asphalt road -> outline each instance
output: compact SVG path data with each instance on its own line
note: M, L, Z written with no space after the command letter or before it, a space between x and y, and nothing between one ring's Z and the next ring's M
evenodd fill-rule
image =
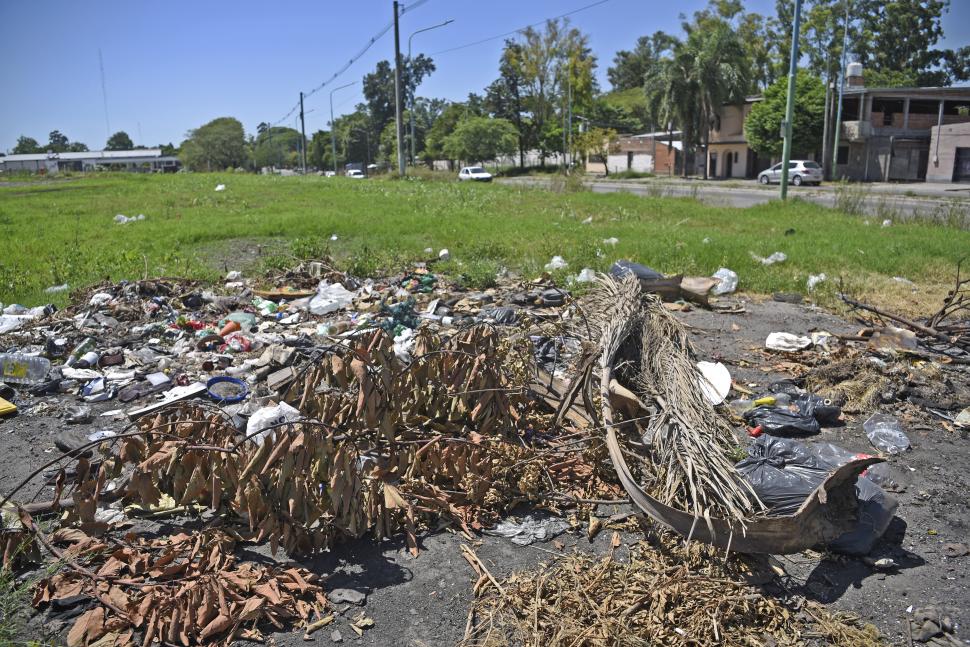
M920 185L922 195L907 195L903 192L915 193L901 185L884 185L878 188L866 185L859 188L863 209L867 215L899 221L918 219L954 223L970 228L970 191L958 186L955 191L951 185L934 186ZM779 198L778 186L761 187L753 183L738 184L696 180L691 181L654 179L643 181L591 179L584 184L595 193L629 192L638 195L660 197L695 197L702 202L712 205L745 208L766 203ZM790 186L788 195L828 207L835 207L838 197L834 185L820 187ZM503 183L541 187L549 187L550 179L537 177L522 177L497 180ZM896 188L898 192L891 192L890 187Z

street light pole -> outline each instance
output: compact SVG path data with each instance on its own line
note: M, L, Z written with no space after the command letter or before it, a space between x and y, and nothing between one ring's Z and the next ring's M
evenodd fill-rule
M409 105L410 137L410 163L413 167L415 158L415 137L414 133L415 129L414 120L414 92L412 88L408 94ZM453 22L453 19L449 19L441 23L425 28L417 30L411 34L408 39L408 49L407 60L409 65L412 64L412 39L417 34L445 26Z
M841 126L842 106L845 87L846 61L846 54L848 39L849 17L849 5L848 0L844 0L845 6L845 18L841 59L840 82L837 109L834 126L834 140L832 156L832 179L836 178L837 172L839 142Z
M330 93L330 124L332 140L332 147L333 167L335 176L337 172L336 144L333 109L333 94L337 91L354 85L355 81L333 89Z
M789 174L789 163L791 155L792 139L792 125L799 45L800 19L802 0L796 0L795 7L792 36L785 121L783 125L784 131L784 139L782 159L782 171L780 193L780 197L783 201L787 199L787 194Z

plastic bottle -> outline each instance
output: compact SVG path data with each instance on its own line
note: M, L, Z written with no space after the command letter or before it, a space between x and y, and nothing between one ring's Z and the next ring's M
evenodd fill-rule
M872 445L882 451L892 454L898 454L910 448L911 444L900 423L894 416L882 413L875 413L864 423L863 427Z
M90 337L85 337L74 349L69 356L65 363L66 366L72 366L86 354L94 349L96 343L94 339Z
M46 358L15 353L0 353L0 379L4 382L26 384L39 384L45 380L51 367L50 361Z

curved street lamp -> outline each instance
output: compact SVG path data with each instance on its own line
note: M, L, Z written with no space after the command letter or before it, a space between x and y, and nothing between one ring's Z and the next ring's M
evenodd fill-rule
M415 146L414 129L415 131L413 108L414 110L414 92L413 88L409 93L410 140L410 157L411 165L414 166L415 152ZM411 47L413 37L419 33L428 31L445 26L453 22L455 19L448 19L442 23L414 31L408 38L408 63L411 63Z

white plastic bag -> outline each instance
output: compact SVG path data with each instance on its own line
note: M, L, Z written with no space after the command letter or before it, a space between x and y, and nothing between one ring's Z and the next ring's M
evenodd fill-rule
M544 266L546 271L552 271L562 269L568 267L568 262L566 262L562 256L556 255L552 257L551 261Z
M803 350L811 346L813 342L810 337L800 336L784 332L774 332L769 334L764 345L767 349L780 351L791 352Z
M354 293L349 291L340 283L328 284L328 281L322 281L319 285L315 296L311 298L307 306L312 315L324 315L345 308L351 304L355 295Z
M738 274L727 268L721 267L711 276L720 282L711 289L712 294L718 296L732 293L738 288L739 279Z
M247 436L258 445L262 444L265 439L274 440L275 434L268 427L298 420L302 417L299 410L285 403L280 403L274 406L263 407L252 414L249 419L246 431Z

